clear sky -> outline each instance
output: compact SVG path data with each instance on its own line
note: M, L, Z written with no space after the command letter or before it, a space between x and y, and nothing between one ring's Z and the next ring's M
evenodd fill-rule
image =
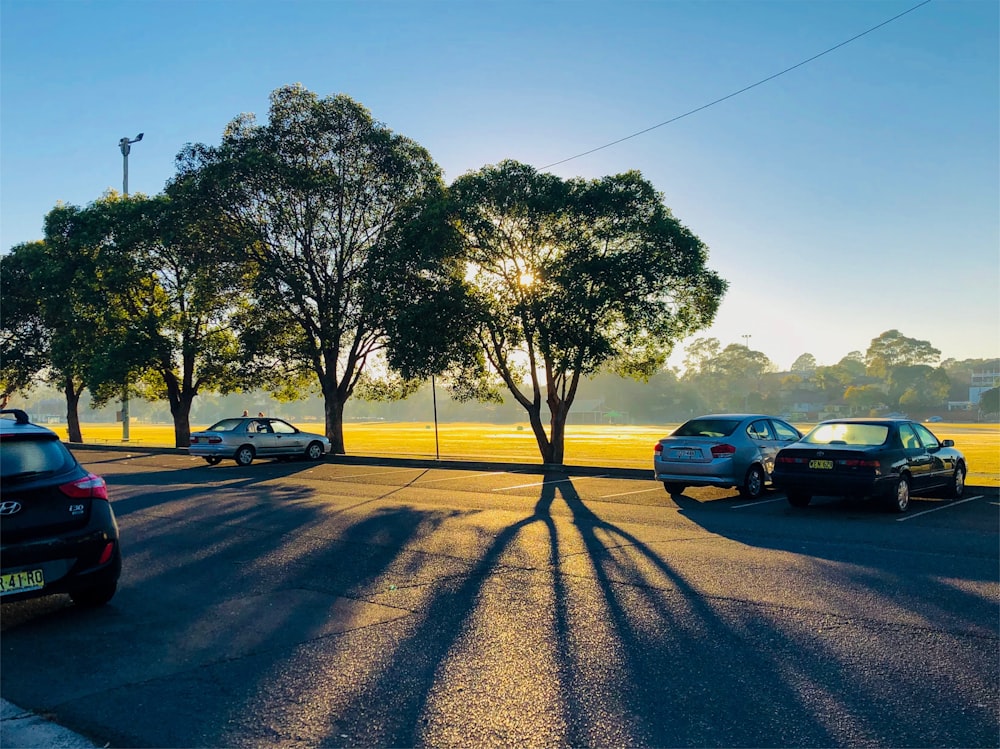
M0 0L0 251L42 236L42 218L58 201L83 206L123 184L119 138L145 134L129 155L129 191L157 194L174 172L174 157L186 142L218 143L225 124L244 111L265 119L271 90L297 81L321 96L345 93L369 108L376 119L425 146L451 179L509 157L541 168L657 125L785 70L917 5L920 0L688 0L434 1ZM731 283L713 327L698 334L762 351L783 370L805 351L829 365L890 329L932 343L948 359L1000 357L1000 4L994 0L933 0L894 22L760 86L670 124L547 170L564 177L597 177L637 168L661 191L675 215L710 247L710 266Z

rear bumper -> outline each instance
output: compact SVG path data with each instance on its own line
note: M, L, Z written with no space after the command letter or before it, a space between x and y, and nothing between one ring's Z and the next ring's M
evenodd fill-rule
M51 537L4 543L0 548L2 574L40 570L44 577L44 588L10 593L0 596L3 603L84 589L117 579L120 575L122 560L117 523L110 505L96 503L87 526L76 531ZM100 560L109 544L114 545L111 557L102 564Z
M892 476L875 478L852 476L823 476L791 474L776 471L772 476L772 482L775 488L786 493L806 494L812 496L834 496L879 497L889 496L894 492L897 476Z

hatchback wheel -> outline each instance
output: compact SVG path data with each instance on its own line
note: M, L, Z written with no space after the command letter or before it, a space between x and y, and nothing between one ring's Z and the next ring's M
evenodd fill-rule
M910 487L908 478L902 475L897 482L895 492L890 498L890 509L898 513L904 513L908 508L910 500Z
M254 460L255 454L253 447L246 445L238 449L235 455L235 462L241 466L249 466L252 462Z
M964 465L960 464L956 467L948 492L948 496L953 499L959 499L964 493L965 488L966 470Z
M742 497L749 499L758 499L763 495L765 488L765 484L766 478L762 467L758 465L749 467L743 483L739 490Z

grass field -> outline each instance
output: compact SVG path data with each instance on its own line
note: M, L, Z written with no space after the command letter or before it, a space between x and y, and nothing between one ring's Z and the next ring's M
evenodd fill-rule
M345 423L344 430L347 453L357 455L433 458L438 455L445 460L493 460L504 462L541 463L536 443L528 424L447 423L438 425L436 448L434 425L430 423L412 423L378 422L374 423ZM651 468L653 448L657 440L671 431L675 425L649 426L569 425L566 431L565 464L634 468ZM933 425L932 431L941 439L953 439L966 456L969 466L968 484L975 486L1000 486L1000 424L980 424L940 423ZM149 425L132 423L130 427L130 445L174 447L173 427L167 424ZM83 424L82 430L84 442L121 445L121 424ZM307 431L322 432L322 423L310 422L296 425ZM65 425L49 425L65 439L67 435ZM208 425L193 425L193 431ZM797 425L802 430L809 425Z

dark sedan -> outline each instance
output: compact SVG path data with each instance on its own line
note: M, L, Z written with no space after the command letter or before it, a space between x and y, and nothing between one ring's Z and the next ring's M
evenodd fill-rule
M906 512L912 494L931 494L938 492L952 498L959 498L964 492L967 467L964 455L956 449L952 440L939 440L925 425L905 419L830 419L819 424L799 441L781 450L776 457L772 481L777 488L785 492L789 503L796 507L806 507L814 496L845 496L880 499L896 512Z

